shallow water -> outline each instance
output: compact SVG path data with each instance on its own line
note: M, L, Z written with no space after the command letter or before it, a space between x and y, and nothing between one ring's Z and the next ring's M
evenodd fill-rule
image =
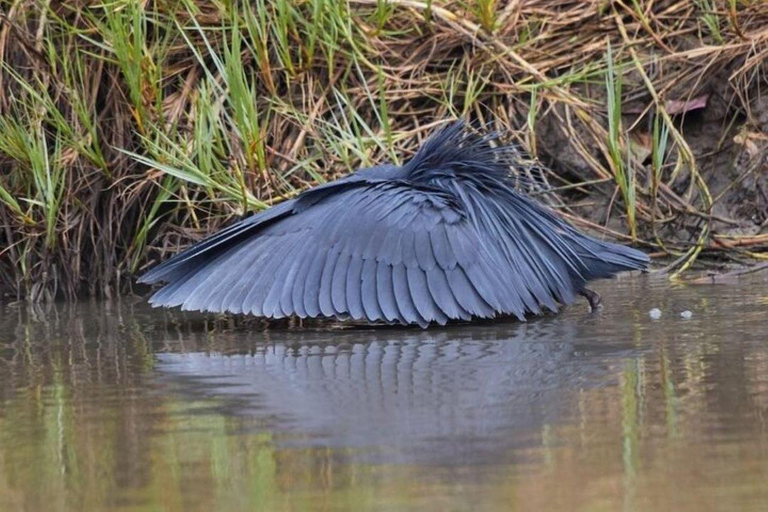
M602 312L590 315L582 303L559 315L522 323L511 322L435 329L253 331L200 315L151 310L140 299L38 308L0 305L0 510L383 510L766 510L768 499L768 281L759 275L734 284L683 286L641 278L597 283L606 305ZM651 308L661 309L661 319L650 319ZM688 321L679 315L686 309L694 314Z

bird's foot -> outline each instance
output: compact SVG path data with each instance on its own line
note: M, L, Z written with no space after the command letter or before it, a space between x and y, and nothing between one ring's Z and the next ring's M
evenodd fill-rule
M592 312L602 309L602 297L597 293L593 291L586 288L583 288L579 293L580 295L585 297L589 303Z

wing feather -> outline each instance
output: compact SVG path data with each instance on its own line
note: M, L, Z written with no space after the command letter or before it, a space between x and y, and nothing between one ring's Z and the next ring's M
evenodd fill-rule
M424 271L420 268L407 268L407 274L408 286L414 303L421 317L428 322L435 321L442 325L446 324L448 319L442 311L438 307L430 292Z
M288 276L291 271L294 261L298 256L297 248L301 246L303 242L302 238L303 232L297 231L284 235L279 239L280 243L284 243L286 247L282 253L283 257L275 269L271 285L268 285L270 290L265 289L264 301L262 307L262 314L267 317L280 318L288 316L283 310L280 303Z
M434 254L435 259L440 268L446 270L455 268L457 264L457 260L449 241L445 230L445 226L440 225L436 227L429 232L431 246Z
M243 311L249 313L259 316L264 316L264 309L265 301L275 282L278 271L285 261L296 241L284 235L271 237L271 242L265 250L265 254L263 262L258 271L253 273L253 277L249 279L251 285L243 301ZM290 242L294 242L293 246Z
M299 316L297 305L294 299L293 293L300 275L303 276L302 269L305 268L306 260L310 257L311 251L297 251L293 259L290 264L290 268L282 284L279 303L280 309L285 316L295 315ZM303 313L303 304L301 310Z
M242 267L239 277L235 282L230 291L222 299L220 308L215 311L227 311L235 313L243 313L245 310L244 300L250 290L253 280L258 274L265 260L266 256L264 249L264 245L270 243L270 237L257 238L250 246L251 255L243 258Z
M413 301L408 283L407 269L402 262L393 266L393 271L392 275L393 283L393 289L397 302L398 310L407 323L425 326L429 323L420 314Z
M392 271L392 266L380 260L377 264L376 282L377 298L384 317L388 322L392 322L397 321L401 323L405 323L404 319L400 315L394 291Z
M447 318L466 320L470 320L471 316L458 302L451 289L444 269L440 268L434 268L426 272L427 282L430 293L438 306Z
M385 319L378 300L376 278L377 268L377 263L375 259L364 259L362 271L361 296L366 318L372 322Z
M320 315L319 298L320 283L323 269L325 265L325 261L328 255L324 250L319 250L311 261L304 286L304 296L303 300L304 308L308 316L312 318L316 317Z
M365 311L363 307L362 296L362 279L363 261L361 256L357 254L353 254L350 259L350 262L346 277L346 292L348 311L351 317L356 320L362 320L365 316Z
M207 301L205 309L211 311L227 311L230 309L223 306L232 293L243 289L249 283L248 274L254 266L254 262L264 257L263 250L263 246L266 241L257 239L254 243L244 244L242 249L232 256L234 263L228 270L227 275L221 277L218 285Z
M328 254L322 273L318 298L320 310L324 316L331 317L338 313L333 306L332 295L332 285L335 268L340 255L340 249L338 245L334 245Z
M470 281L463 268L457 266L456 268L445 271L447 280L455 298L462 308L472 315L477 317L488 318L494 316L495 310L477 291L474 286Z
M295 200L289 200L260 213L253 215L225 228L214 235L205 239L150 270L138 280L142 283L173 282L188 274L190 270L200 269L201 260L206 260L217 254L217 250L223 248L227 249L236 242L246 238L255 232L289 215L295 204Z
M344 314L348 313L348 309L346 293L346 277L352 255L345 249L337 259L332 278L331 293L332 304L336 314Z

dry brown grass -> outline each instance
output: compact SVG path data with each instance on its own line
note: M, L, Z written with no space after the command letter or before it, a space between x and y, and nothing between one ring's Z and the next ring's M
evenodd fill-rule
M6 295L33 299L82 293L113 295L150 263L205 235L231 218L278 201L314 183L384 159L403 161L442 120L463 115L506 131L545 165L544 179L555 192L546 197L569 220L585 228L640 245L665 259L664 268L676 277L696 261L748 263L768 256L766 160L768 153L768 78L768 4L760 0L621 0L617 1L483 0L449 2L405 0L281 0L244 3L182 0L118 1L106 4L49 0L0 0L0 288Z

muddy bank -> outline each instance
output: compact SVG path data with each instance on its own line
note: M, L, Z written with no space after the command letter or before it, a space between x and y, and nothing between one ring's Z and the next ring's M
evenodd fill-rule
M749 264L750 257L765 251L768 246L768 97L761 96L761 83L746 91L747 103L739 103L727 78L735 66L730 67L699 83L695 94L684 91L671 92L665 104L673 122L694 161L690 163L676 148L670 151L658 173L660 194L654 198L654 118L659 115L652 98L638 89L622 106L622 125L627 128L629 157L634 162L638 189L656 209L655 213L648 210L640 214L646 222L639 232L639 237L650 245L663 239L670 250L676 247L681 251L697 242L704 225L708 231L703 255L711 257L703 265L716 267L720 264ZM607 161L601 146L585 147L581 141L590 137L587 129L576 122L570 127L562 121L570 112L564 107L544 118L543 127L537 134L539 156L558 176L588 183L594 161ZM591 188L565 192L562 200L577 216L616 234L626 232L626 215L617 214L615 206L621 199L612 180L606 180ZM605 91L584 89L584 94L600 105L606 105ZM705 189L697 185L693 167L700 176ZM571 128L581 136L571 136Z
M372 0L326 3L280 1L252 4L198 0L180 5L166 0L125 4L125 8L23 0L0 3L0 258L0 297L37 301L82 296L114 297L131 290L135 275L248 212L261 210L313 185L380 162L407 160L442 120L463 117L503 132L548 168L533 176L555 192L540 196L582 229L644 248L675 274L694 266L749 265L766 257L766 90L768 51L768 4L762 1L639 0L627 3L532 0L524 2L379 2Z

